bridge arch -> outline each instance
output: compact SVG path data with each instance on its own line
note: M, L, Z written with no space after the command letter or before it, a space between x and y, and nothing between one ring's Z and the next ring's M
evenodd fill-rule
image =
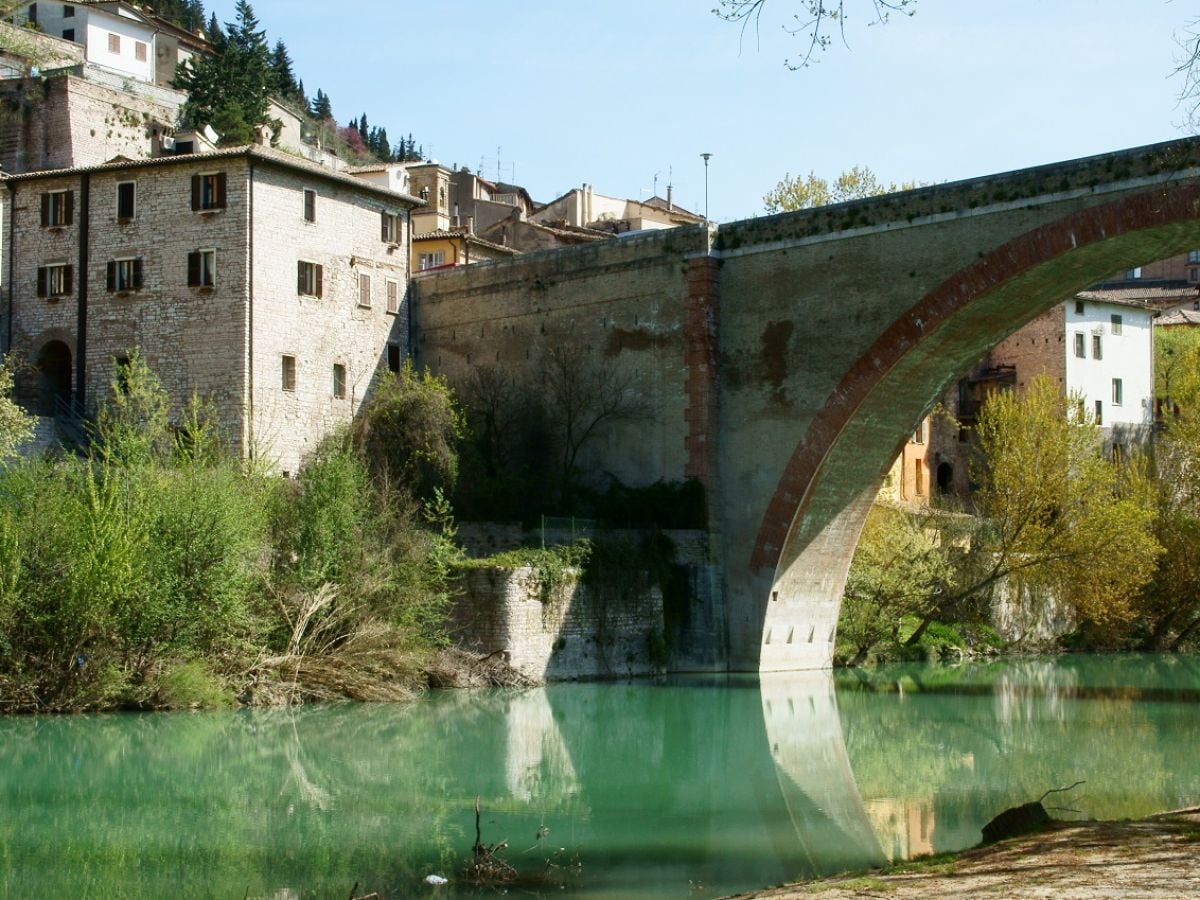
M1014 236L946 278L887 326L841 377L796 444L765 506L748 563L757 585L769 584L769 593L756 604L762 625L757 660L743 660L764 671L830 665L843 586L866 516L891 463L905 439L939 396L994 345L1036 316L1115 271L1200 247L1200 184L1189 182L1149 187L1094 206L1072 211ZM746 648L750 641L734 636L734 644Z

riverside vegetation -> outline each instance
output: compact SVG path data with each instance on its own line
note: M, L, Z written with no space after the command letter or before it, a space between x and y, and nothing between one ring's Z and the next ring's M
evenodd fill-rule
M1158 340L1159 395L1165 410L1159 432L1146 450L1107 459L1100 454L1100 430L1076 398L1064 398L1047 379L1036 379L1024 393L999 393L986 402L977 427L978 451L972 467L973 515L946 509L915 513L880 504L871 511L847 583L835 657L842 663L960 653L975 648L999 647L1002 642L986 624L993 590L1003 581L1016 597L1051 596L1077 625L1062 641L1065 648L1175 650L1191 648L1200 636L1200 399L1200 338L1175 331Z
M242 461L228 451L211 407L196 399L183 411L181 426L168 424L166 392L135 353L101 408L87 455L0 462L0 711L33 711L210 706L235 702L269 703L331 698L395 699L424 685L424 668L446 640L443 625L451 565L457 556L442 492L453 482L461 420L445 382L409 368L382 381L353 431L335 433L322 443L293 481L273 476L256 460ZM25 426L7 399L0 401L0 432L12 446ZM0 397L12 384L6 371Z

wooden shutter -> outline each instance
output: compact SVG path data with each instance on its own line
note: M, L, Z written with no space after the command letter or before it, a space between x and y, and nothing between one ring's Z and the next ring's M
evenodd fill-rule
M201 283L201 254L198 252L190 252L187 258L187 282L188 286L199 286Z
M37 270L37 297L45 297L47 294L47 287L48 275L46 267L39 267Z
M193 175L191 181L191 207L193 211L200 210L201 192L201 176L197 175Z
M73 280L73 266L68 265L64 267L64 274L63 278L64 292L68 294L72 293L74 289Z
M389 214L385 211L381 211L381 240L387 242L391 240L389 225Z
M66 191L63 197L64 207L62 221L63 226L73 224L74 191Z
M106 290L113 293L116 289L116 270L117 264L113 261L107 262L106 279Z
M142 258L133 259L132 271L132 287L135 289L141 289L143 285L143 262Z
M298 262L297 275L297 290L298 294L303 295L306 293L306 282L305 273L306 264L302 261Z
M226 207L226 173L218 173L216 176L216 195L214 207L222 209Z
M320 299L323 295L323 266L319 265L315 265L316 280L316 296Z
M50 202L51 198L49 193L43 193L41 196L41 227L47 227L50 222Z

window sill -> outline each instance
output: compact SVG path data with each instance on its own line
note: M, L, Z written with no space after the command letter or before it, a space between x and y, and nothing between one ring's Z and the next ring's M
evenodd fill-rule
M200 216L213 216L224 212L226 208L220 207L213 208L204 208L195 210Z
M115 223L120 226L132 224L135 221L133 217L118 217L115 219Z
M360 309L366 309L368 310L372 308L372 304L359 302L356 306Z
M65 225L49 225L45 227L48 232L57 234L65 230Z

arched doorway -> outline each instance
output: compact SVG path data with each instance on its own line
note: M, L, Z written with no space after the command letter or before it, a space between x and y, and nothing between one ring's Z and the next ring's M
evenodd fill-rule
M53 415L57 413L61 404L70 404L72 396L72 356L70 348L62 341L53 340L46 343L38 353L35 368L37 380L37 412L42 415Z
M940 495L948 495L953 492L954 478L954 469L951 463L943 461L937 466L936 477L937 493Z

